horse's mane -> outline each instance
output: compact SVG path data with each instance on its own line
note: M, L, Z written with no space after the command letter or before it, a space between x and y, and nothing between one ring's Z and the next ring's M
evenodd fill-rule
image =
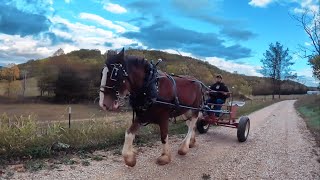
M129 67L134 66L144 66L150 63L145 59L145 58L137 56L127 55L125 57L126 64L127 62Z
M145 58L138 56L129 55L125 55L124 58L125 63L130 67L133 66L143 66L148 64L148 62ZM119 57L116 51L108 51L107 58L105 62L107 64L114 64L118 63L119 59Z

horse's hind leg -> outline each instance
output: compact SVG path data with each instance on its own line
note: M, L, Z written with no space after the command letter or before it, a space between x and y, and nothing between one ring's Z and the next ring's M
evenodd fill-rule
M133 167L136 163L136 159L135 154L133 147L133 142L136 133L139 128L139 124L135 121L126 132L125 135L125 140L124 145L122 151L122 155L124 159L126 165Z
M168 120L166 119L167 120L162 120L160 124L159 123L161 134L161 139L162 145L163 147L161 157L160 155L157 159L157 162L159 165L163 165L168 164L171 160L171 155L169 147L168 138Z
M195 125L198 118L198 114L197 116L193 115L190 121L189 120L187 121L186 122L188 126L188 132L180 147L178 151L178 154L183 155L187 154L189 147L194 147L195 143Z

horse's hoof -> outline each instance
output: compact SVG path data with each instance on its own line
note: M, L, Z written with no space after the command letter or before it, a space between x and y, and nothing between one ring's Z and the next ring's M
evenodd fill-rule
M170 155L161 155L161 156L157 158L157 164L161 165L165 165L171 162L171 159Z
M179 149L178 152L179 155L186 155L187 153L187 151L183 149Z
M188 146L184 144L184 145L179 148L178 153L180 155L186 155L189 149L189 146Z
M189 148L191 148L195 147L196 140L195 139L191 139L189 146Z
M124 157L125 164L131 167L134 167L136 164L136 159L135 154L131 154L133 155L126 155L122 156Z

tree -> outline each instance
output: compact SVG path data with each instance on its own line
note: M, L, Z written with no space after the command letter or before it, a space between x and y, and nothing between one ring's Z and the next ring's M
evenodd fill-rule
M80 76L81 73L76 71L73 69L69 67L65 67L65 68L60 69L57 80L56 79L55 86L55 91L54 89L55 95L55 99L60 102L65 101L69 102L67 103L72 103L82 99L86 99L88 95L87 96L88 89L88 85Z
M65 54L63 50L64 49L59 48L56 52L54 52L52 56L57 56L64 55Z
M11 83L13 82L20 77L20 71L17 65L13 64L7 64L9 65L5 68L2 68L0 72L0 76L2 80L3 79L7 81L7 83L6 92L9 97L13 90L14 91L18 92L19 86L17 83Z
M296 77L296 74L292 74L292 70L290 68L294 63L295 62L291 62L292 58L289 54L289 49L284 49L283 45L282 45L278 42L274 43L276 44L271 43L269 46L269 50L268 50L264 53L264 57L261 61L262 65L262 70L261 72L264 76L269 77L272 79L272 85L273 93L272 91L273 98L277 91L280 99L281 84L281 80L288 79L292 79Z
M301 49L304 53L303 57L308 59L309 63L312 67L313 71L313 75L320 80L320 51L320 16L319 12L313 11L311 11L307 9L306 9L302 12L301 16L293 16L293 18L297 20L308 36L311 41L311 49L305 46L300 45L300 51Z
M317 55L315 56L309 60L309 62L312 66L313 71L313 75L318 79L320 80L320 55Z

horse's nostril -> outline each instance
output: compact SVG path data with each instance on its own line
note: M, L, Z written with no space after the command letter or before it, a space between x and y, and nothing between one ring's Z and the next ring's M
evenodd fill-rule
M104 107L106 107L106 104L103 104Z

